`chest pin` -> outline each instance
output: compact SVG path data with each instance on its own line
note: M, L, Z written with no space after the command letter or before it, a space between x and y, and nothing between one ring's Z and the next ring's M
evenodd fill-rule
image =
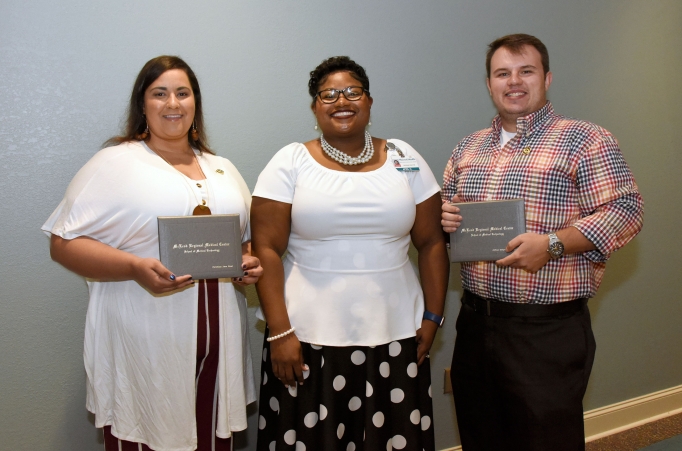
M224 171L221 169L216 169L216 173L220 174L224 174Z
M531 148L528 146L526 147L522 150L523 155L524 154L525 155L529 155L531 152Z

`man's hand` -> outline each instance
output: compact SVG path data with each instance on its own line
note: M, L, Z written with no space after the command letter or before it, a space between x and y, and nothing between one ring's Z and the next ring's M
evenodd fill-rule
M497 265L523 269L530 273L537 273L550 259L550 255L547 251L549 244L549 239L547 235L531 233L525 233L516 237L509 242L505 250L508 252L515 251L510 255L497 261Z
M446 202L442 204L441 224L443 229L446 233L451 233L456 231L461 224L462 218L459 214L460 209L456 206L455 206L450 203ZM451 202L456 203L462 202L458 195L452 196Z

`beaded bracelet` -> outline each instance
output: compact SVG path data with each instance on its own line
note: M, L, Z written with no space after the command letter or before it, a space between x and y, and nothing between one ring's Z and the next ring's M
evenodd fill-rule
M267 343L268 342L271 342L278 339L286 336L294 332L295 331L295 327L292 327L292 328L280 334L266 338Z

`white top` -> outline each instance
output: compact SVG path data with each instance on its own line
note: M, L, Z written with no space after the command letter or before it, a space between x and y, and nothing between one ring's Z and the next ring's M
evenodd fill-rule
M392 138L391 143L418 161L420 171L405 173L394 169L390 156L382 167L369 172L347 172L328 169L316 162L302 143L293 143L279 150L260 175L253 195L292 204L291 231L284 263L285 279L285 300L290 321L301 341L328 346L377 345L413 336L421 325L424 308L422 289L407 256L417 205L441 190L424 159L407 143Z
M96 427L112 426L112 433L119 438L147 444L154 450L190 451L196 449L197 437L195 419L195 384L198 286L191 287L165 295L153 295L134 281L106 282L87 280L90 296L85 329L84 359L87 376L87 409L96 415ZM174 169L142 143L130 142L102 150L80 169L68 187L64 198L42 228L47 233L70 239L86 235L113 247L141 257L159 258L157 216L176 216L191 215L200 193L196 183ZM225 278L219 282L220 304L220 348L218 377L219 389L217 435L224 438L231 437L231 431L246 429L247 424L245 406L256 399L251 359L248 341L245 297ZM250 239L248 216L251 199L246 185L234 166L226 159L205 153L197 158L207 179L201 183L207 186L208 204L214 214L240 213L243 242Z
M509 132L507 131L503 128L501 128L500 139L500 147L504 147L506 144L508 142L513 138L516 136L516 132Z

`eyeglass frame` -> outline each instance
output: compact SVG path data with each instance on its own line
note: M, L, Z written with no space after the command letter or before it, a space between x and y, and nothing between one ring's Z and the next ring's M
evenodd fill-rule
M337 102L342 94L346 100L351 101L358 101L363 97L361 96L365 94L370 97L370 92L362 86L349 86L341 90L331 88L319 91L316 93L315 97L319 98L320 101L325 104L332 104ZM358 88L362 90L362 94L358 98L353 100L348 98L346 95L346 91L352 88ZM321 93L326 92L327 91L334 91L338 93L333 101L327 102L321 98Z

